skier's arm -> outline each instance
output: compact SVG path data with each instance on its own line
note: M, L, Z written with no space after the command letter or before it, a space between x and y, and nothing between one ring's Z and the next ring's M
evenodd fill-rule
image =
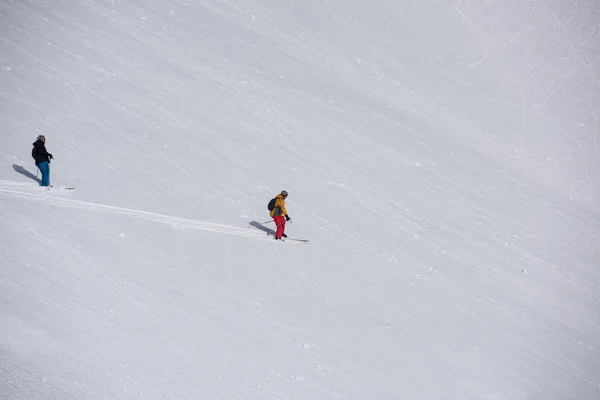
M47 152L45 145L42 144L38 149L38 154L43 155L41 156L46 156L51 159L53 158L52 154Z
M290 221L291 218L288 215L285 205L285 201L282 201L282 215L284 215L286 219L286 221Z

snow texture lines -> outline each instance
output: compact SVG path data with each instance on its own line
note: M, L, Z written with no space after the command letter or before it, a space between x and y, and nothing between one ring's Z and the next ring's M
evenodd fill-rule
M41 188L36 188L30 191L24 191L22 185L8 184L5 182L0 182L0 197L10 197L32 201L42 202L46 204L62 207L81 209L89 211L112 214L161 223L180 228L194 229L213 232L247 237L259 239L264 239L266 235L250 230L250 229L184 218L176 217L127 208L99 204L83 201L64 198L56 196L54 192L50 193L45 189Z

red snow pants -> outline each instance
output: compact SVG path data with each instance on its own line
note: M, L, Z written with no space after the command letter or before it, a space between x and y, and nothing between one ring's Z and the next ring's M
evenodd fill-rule
M272 217L274 221L276 226L276 230L275 237L277 239L281 239L283 234L285 230L286 220L284 216L274 216Z

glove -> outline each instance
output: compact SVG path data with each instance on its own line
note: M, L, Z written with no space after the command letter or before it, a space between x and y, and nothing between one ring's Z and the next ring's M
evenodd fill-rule
M53 155L49 153L48 155L49 159L53 159Z
M290 221L291 219L287 214L285 215L286 221Z

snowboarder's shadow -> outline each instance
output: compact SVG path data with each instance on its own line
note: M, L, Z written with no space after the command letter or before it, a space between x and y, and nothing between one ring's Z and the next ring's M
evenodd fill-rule
M24 168L23 166L19 165L13 164L13 169L17 172L31 179L32 179L38 183L41 183L41 179Z
M258 229L267 233L267 234L271 234L274 235L275 233L275 231L266 226L261 223L257 221L252 221L248 224Z

